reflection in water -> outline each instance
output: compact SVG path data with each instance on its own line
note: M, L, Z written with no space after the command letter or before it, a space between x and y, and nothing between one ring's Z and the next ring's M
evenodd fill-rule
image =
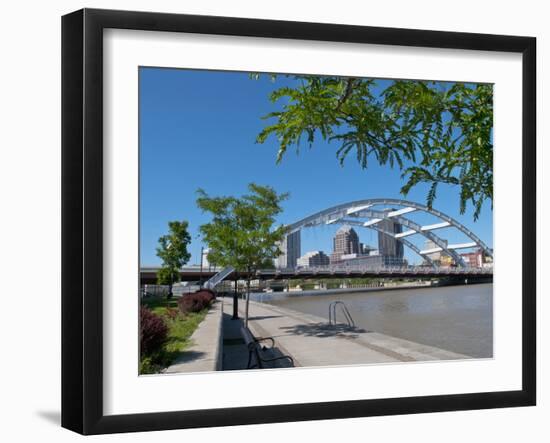
M366 329L476 357L492 357L493 349L493 284L479 284L477 285L367 292L309 295L288 295L281 293L264 294L260 296L263 302L326 318L328 318L328 306L332 301L343 300L350 311L357 326Z

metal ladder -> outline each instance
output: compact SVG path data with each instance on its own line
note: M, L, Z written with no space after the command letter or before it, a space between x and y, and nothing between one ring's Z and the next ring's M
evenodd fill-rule
M337 307L340 306L342 312L349 327L355 328L355 324L353 319L347 307L344 302L340 301L333 301L329 306L329 325L336 325L337 321L336 317Z

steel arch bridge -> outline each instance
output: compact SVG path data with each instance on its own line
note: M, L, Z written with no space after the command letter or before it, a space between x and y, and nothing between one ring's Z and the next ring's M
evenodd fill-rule
M452 257L458 267L466 267L463 258L455 251L462 249L478 247L488 256L493 257L493 251L478 237L470 230L456 220L440 211L418 203L399 199L381 198L374 198L349 202L328 208L304 218L288 226L288 235L306 228L322 225L337 224L348 225L366 228L379 232L394 238L420 256L428 263L435 267L435 263L428 255L439 252L443 252ZM449 227L454 227L463 233L471 242L456 244L449 244L433 231ZM417 211L426 213L436 217L439 221L433 224L421 225L404 216ZM435 248L421 250L406 238L417 234L421 235L435 244ZM385 230L378 224L385 219L390 219L408 229L398 233L393 233ZM391 211L386 209L374 209L378 206L392 207Z

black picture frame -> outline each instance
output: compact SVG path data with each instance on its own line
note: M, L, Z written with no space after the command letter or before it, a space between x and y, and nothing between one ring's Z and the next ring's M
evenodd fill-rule
M401 29L173 14L83 9L64 16L62 20L62 426L82 434L94 434L328 419L536 405L536 400L536 101L536 38L525 37ZM522 126L523 187L522 218L523 223L522 304L522 390L493 392L299 404L291 404L107 416L103 412L102 274L103 254L102 218L103 104L103 31L108 28L309 40L505 52L522 54Z

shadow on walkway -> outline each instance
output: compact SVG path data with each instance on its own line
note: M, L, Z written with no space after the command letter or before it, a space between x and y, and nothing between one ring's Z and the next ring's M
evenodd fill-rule
M284 317L281 315L267 315L263 316L253 316L249 317L249 321L258 320L271 319L275 318L279 318Z
M247 365L249 357L249 351L243 339L240 331L243 324L243 318L232 320L232 315L224 312L222 320L223 324L223 359L222 366L223 370L247 370ZM264 368L279 368L294 367L288 359L282 359L271 362L261 362ZM271 359L284 356L284 352L277 348L275 341L275 347L270 349L267 348L262 351L262 357L266 359ZM250 317L249 321L282 317L278 315L267 315L261 316Z
M242 319L233 319L231 314L224 312L222 317L223 339L223 351L222 370L239 370L246 369L246 365L248 356L248 351L241 336L240 331L243 324Z
M322 338L335 337L356 338L360 336L358 334L372 332L361 328L353 327L343 324L331 325L327 323L310 323L306 324L301 324L285 327L280 327L281 330L289 334L299 335Z
M190 362L203 357L207 353L203 352L189 350L189 351L185 350L187 351L179 352L180 356L172 362L171 366Z

